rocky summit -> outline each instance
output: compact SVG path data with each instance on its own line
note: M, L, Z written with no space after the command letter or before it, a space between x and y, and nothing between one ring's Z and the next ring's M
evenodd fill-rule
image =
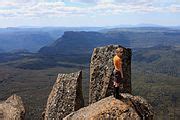
M82 71L77 72L68 74L59 74L51 92L48 99L46 108L45 113L44 119L46 120L50 120L54 119L57 120L61 119L70 113L79 109L84 106L84 101L82 93Z
M152 120L153 118L153 112L151 105L150 105L141 97L137 96L133 96L127 93L123 94L122 93L123 99L121 100L116 99L112 96L110 96L100 100L100 101L94 103L89 105L89 106L82 108L80 110L73 112L65 117L63 120Z
M11 96L5 101L0 102L0 120L24 120L25 113L25 109L23 105L23 103L21 99L21 97L20 97L15 94Z
M95 102L105 97L112 95L113 91L113 72L114 68L113 61L113 56L114 58L116 48L121 47L123 48L123 71L125 83L123 85L124 87L119 91L127 93L131 93L131 49L122 47L123 46L117 45L107 45L109 46L99 47L95 48L92 55L91 59L90 68L90 78L89 97L89 102L90 104Z
M135 110L136 110L136 111L141 119L142 120L153 120L154 112L153 108L152 107L147 101L147 100L140 96L134 96L130 94L126 93L122 93L120 94L123 98L122 97L122 101L125 101L128 105L130 102L131 107Z
M131 92L131 49L125 48L118 45L111 45L102 47L95 48L91 58L90 69L90 78L89 101L89 105L83 108L82 85L81 77L81 72L74 73L68 74L59 74L57 80L49 97L46 110L45 116L45 120L57 119L57 120L61 119L66 120L98 120L103 119L101 120L107 119L130 120L153 120L153 109L151 105L143 98L139 96L134 96L130 94ZM126 81L121 89L119 94L123 97L120 99L116 99L112 96L113 90L113 78L114 80L113 71L114 68L113 63L113 56L115 55L114 50L119 47L123 48L123 69L124 77ZM75 106L78 105L78 107ZM69 91L71 92L66 92Z

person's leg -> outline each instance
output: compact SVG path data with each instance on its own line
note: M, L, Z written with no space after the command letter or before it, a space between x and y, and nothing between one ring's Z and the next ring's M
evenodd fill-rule
M114 89L113 93L115 98L118 99L119 97L119 76L118 71L115 70L113 73L114 73Z
M120 98L119 93L119 86L116 86L115 89L116 99L119 99Z
M119 99L119 82L118 84L115 80L114 82L114 86L112 87L114 87L113 94L116 99Z
M120 84L119 86L119 99L123 99L123 97L120 93L123 93L122 89L123 91L123 84Z
M117 92L117 88L119 88L114 86L114 96L117 100L118 97Z
M114 80L113 88L114 86L113 94L116 99L117 94L116 96L116 88L117 84Z
M113 96L116 98L116 88L114 84Z

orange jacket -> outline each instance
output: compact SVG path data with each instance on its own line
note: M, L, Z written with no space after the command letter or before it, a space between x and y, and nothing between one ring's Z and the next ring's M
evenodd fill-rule
M114 63L115 70L120 71L122 67L122 59L116 55L115 55L113 59L113 63Z

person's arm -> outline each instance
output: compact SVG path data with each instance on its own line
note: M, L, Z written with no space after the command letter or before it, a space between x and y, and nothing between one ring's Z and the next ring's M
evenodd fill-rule
M124 78L123 73L122 66L121 64L120 71L122 78Z

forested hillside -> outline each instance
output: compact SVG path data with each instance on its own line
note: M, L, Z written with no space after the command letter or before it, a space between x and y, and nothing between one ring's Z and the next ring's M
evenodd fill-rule
M179 80L180 76L180 62L179 64L180 58L180 48L169 46L155 46L157 47L153 47L144 49L135 50L133 53L132 73L132 77L133 89L134 94L138 94L145 97L146 98L150 101L154 108L156 112L156 119L161 119L165 120L174 119L178 119L180 116L179 112L180 110L180 106L178 102L180 98L180 84Z

